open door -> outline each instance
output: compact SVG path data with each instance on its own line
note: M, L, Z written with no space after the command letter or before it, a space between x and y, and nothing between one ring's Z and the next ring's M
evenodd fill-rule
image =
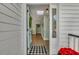
M27 38L28 38L27 43L27 51L29 51L30 48L32 44L32 32L31 28L32 18L31 18L29 6L27 4L27 14L26 12L27 16L27 35L28 33ZM28 52L27 52L27 53L28 53Z
M59 27L58 23L59 25L58 16L58 4L50 4L50 24L49 22L50 26L50 54L56 55L58 51L59 42L59 38L57 37L59 37L58 32L59 34L59 29L58 29Z

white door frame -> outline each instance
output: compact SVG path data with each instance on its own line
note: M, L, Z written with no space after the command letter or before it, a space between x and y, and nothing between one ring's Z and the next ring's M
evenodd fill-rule
M58 5L56 4L50 4L49 7L49 18L50 16L49 26L50 28L49 29L50 33L49 40L50 38L49 43L49 54L52 55L52 54L56 55L58 52L59 39L58 32L59 34L59 27L58 23L59 25L58 17ZM56 26L57 24L56 28L57 26L56 31L57 31L56 38L52 38L52 29L53 31L52 26L52 16L53 18L52 13L52 8L56 8L57 10L56 12L57 16L57 20L56 24L57 22Z
M58 47L58 41L59 43L58 39L59 41L58 36L57 34L57 39L53 39L52 36L52 8L57 8L57 4L50 4L49 7L49 19L50 17L49 24L49 32L50 30L49 37L49 54L57 54L58 49L57 51L58 48L57 45ZM27 6L25 2L22 6L22 14L23 28L23 35L22 46L23 54L27 54L27 48L26 50L27 46L27 35L28 37L27 30L27 25L26 27L27 23L26 25L27 20L26 22L27 19L26 18L27 14L26 16L26 12L27 8L26 10ZM58 24L59 24L57 20L57 28L59 27ZM57 31L59 34L58 30L58 28ZM58 12L58 11L57 10L57 12ZM58 13L57 14L58 16ZM57 16L57 18L58 18L58 17ZM56 47L57 47L57 48L56 48Z
M26 44L27 40L27 25L26 27L27 23L26 15L27 17L26 13L26 9L27 7L26 3L23 3L22 6L22 21L21 19L22 23L22 28L21 26L22 30L22 35L21 44L22 54L26 55L27 53L27 48L26 50L27 46L27 42Z

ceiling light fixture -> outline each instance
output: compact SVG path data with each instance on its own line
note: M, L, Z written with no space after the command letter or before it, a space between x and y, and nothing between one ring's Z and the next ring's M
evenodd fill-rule
M44 13L44 11L38 10L36 11L37 15L43 15Z

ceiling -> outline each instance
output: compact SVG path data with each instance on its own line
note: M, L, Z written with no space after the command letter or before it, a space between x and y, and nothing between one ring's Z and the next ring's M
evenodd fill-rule
M36 22L40 22L41 19L42 21L43 15L39 16L41 15L37 15L37 11L41 10L39 11L45 11L48 7L50 5L46 4L28 4L30 8L31 12L30 12L32 17L35 23Z

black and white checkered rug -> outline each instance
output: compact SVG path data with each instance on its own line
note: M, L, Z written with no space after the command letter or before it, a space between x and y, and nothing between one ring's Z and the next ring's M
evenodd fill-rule
M45 46L32 46L30 50L28 51L28 55L48 55L48 52Z

